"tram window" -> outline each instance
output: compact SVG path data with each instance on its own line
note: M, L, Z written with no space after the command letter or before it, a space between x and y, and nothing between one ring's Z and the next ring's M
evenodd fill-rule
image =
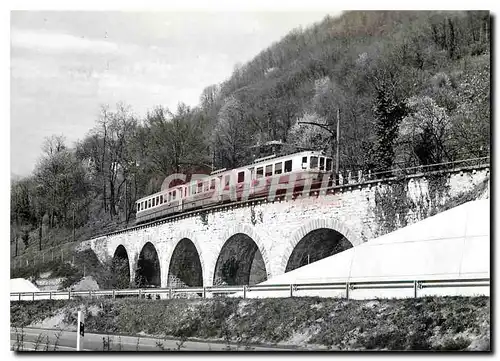
M310 168L313 169L318 167L318 157L316 156L311 156L310 161Z
M319 169L321 170L325 170L325 159L324 157L320 157L319 160Z
M284 173L287 173L292 171L292 160L287 160L289 161L285 161L284 166Z
M281 174L282 172L282 164L280 161L279 163L275 163L275 170L274 174Z
M137 212L141 211L140 210L140 203L137 203Z
M163 195L160 195L160 204L163 204Z
M266 177L271 176L272 176L272 167L274 166L270 165L267 165L265 169L265 175Z
M159 205L159 196L157 196L156 199L156 203L154 204Z
M225 179L225 186L229 186L230 179L230 175L226 175L224 179Z
M244 182L244 173L243 171L238 173L238 178L237 182L239 183Z
M326 161L326 171L330 171L332 170L333 160L332 158L327 158Z
M210 189L215 189L215 179L212 179L211 182Z
M172 200L175 200L176 198L176 193L175 189L172 193Z
M153 198L152 201L152 207L156 206L155 205L155 198Z
M141 209L140 207L141 211L144 210L144 203L146 202L141 202Z
M203 184L200 180L200 182L198 182L198 188L197 193L201 193L202 191Z
M307 156L303 157L302 158L302 169L306 169L307 167Z
M256 174L256 178L262 178L263 176L263 167L259 167L258 169L257 167Z
M148 204L147 208L151 208L151 199L148 200Z

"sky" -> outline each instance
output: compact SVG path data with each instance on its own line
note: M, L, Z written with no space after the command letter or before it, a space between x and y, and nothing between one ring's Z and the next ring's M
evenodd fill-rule
M41 146L46 136L64 134L70 147L94 126L101 105L108 104L112 106L120 101L130 105L137 116L144 116L147 110L161 104L174 110L180 101L194 107L198 103L202 90L212 84L220 83L229 78L236 64L248 62L261 51L298 26L306 27L323 19L327 14L338 15L339 11L264 12L211 12L205 11L171 12L45 11L11 11L10 83L11 135L11 176L25 176L31 173L41 153Z

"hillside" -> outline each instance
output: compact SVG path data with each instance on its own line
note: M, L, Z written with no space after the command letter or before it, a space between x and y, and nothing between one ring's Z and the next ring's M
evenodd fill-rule
M147 114L137 117L126 104L118 104L114 108L103 106L94 128L72 149L66 145L64 137L52 136L44 145L40 160L31 176L11 182L11 254L37 254L40 250L73 240L73 224L76 229L74 239L79 241L101 232L123 227L134 222L136 199L158 190L164 178L169 174L207 172L213 168L230 168L249 163L256 145L272 140L282 140L285 152L305 148L322 149L329 153L335 148L337 139L335 128L338 111L340 115L340 168L381 170L401 166L421 165L487 156L490 152L490 17L489 12L415 12L387 11L344 13L338 18L328 18L305 29L296 29L240 67L225 81L208 87L201 93L199 106L191 108L181 103L176 110L153 104ZM316 123L324 126L305 125L298 122Z
M430 297L415 299L382 299L366 301L358 301L329 298L298 297L294 298L253 300L233 299L181 300L146 300L128 299L112 300L11 302L11 325L21 333L21 327L45 327L75 330L77 310L83 311L86 316L85 330L89 332L152 335L163 337L174 337L180 341L193 338L209 341L240 343L242 350L249 344L267 344L290 345L303 349L330 350L471 350L490 351L490 299L486 297ZM119 349L119 338L112 335L114 350Z
M241 149L258 141L280 139L288 143L289 147L306 146L330 150L332 145L328 134L318 127L296 126L295 122L300 120L335 124L337 108L341 115L340 140L341 145L340 164L347 169L362 168L383 161L388 168L394 160L436 163L445 159L488 154L489 133L489 71L490 55L488 14L473 12L391 12L346 12L339 18L326 18L320 23L303 30L295 30L234 72L230 79L221 84L211 107L202 101L202 106L217 115L216 123L222 133L219 145L230 144L237 138ZM449 135L466 148L459 149L453 144L441 155L437 148L442 147L425 139L407 139L396 129L401 122L410 127L417 127L423 135L443 132L445 127L450 126ZM240 138L223 133L229 126L223 122L225 113L231 114L231 122L239 122ZM475 135L468 139L460 139L459 128L471 126L473 119ZM232 166L225 148L218 159L222 166ZM435 116L434 124L422 124L425 116ZM397 144L410 142L410 149L395 149Z

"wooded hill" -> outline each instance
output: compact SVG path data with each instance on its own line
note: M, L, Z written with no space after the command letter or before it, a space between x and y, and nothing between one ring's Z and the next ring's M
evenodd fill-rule
M353 11L336 18L329 17L305 29L295 29L244 65L236 67L230 78L219 84L209 86L201 93L199 106L191 108L181 103L174 111L157 104L144 116L134 116L130 107L120 103L115 107L103 106L94 128L73 148L68 147L63 137L54 136L46 140L40 160L31 176L12 182L11 197L12 242L22 238L25 246L41 247L70 237L63 230L73 226L73 210L76 227L102 228L102 222L134 221L134 200L158 190L164 177L172 173L208 172L213 168L231 168L251 162L250 147L272 140L284 141L284 152L306 148L323 149L329 153L335 148L337 110L340 114L340 168L381 170L400 165L422 165L490 155L490 12L415 12L385 11L369 12ZM324 126L305 125L298 122L318 123Z

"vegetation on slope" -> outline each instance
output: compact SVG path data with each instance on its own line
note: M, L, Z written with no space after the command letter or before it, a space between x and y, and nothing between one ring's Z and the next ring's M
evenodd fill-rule
M114 108L104 105L94 128L71 149L60 135L47 139L40 160L31 176L11 183L11 240L13 253L17 255L32 249L38 250L73 239L71 228L76 227L75 239L82 240L99 231L123 226L134 219L134 200L158 190L165 176L174 173L190 174L225 167L229 168L246 164L257 151L253 146L272 140L283 140L286 151L307 148L322 149L330 153L334 148L337 135L333 126L330 131L313 125L301 125L300 122L318 123L327 128L336 121L336 114L340 111L340 165L342 169L368 168L375 170L391 168L396 164L409 165L429 164L490 155L490 15L486 11L456 12L353 11L336 18L329 17L305 29L295 29L278 42L265 49L248 63L236 68L230 78L220 84L208 86L201 94L199 106L191 108L181 103L175 111L156 105L146 115L136 115L128 105L119 104Z
M123 299L119 300L55 301L11 302L11 325L19 327L37 323L64 312L64 321L59 327L68 327L76 325L76 309L83 309L86 315L86 332L137 334L142 333L164 337L209 339L250 344L286 344L304 347L309 345L341 350L365 350L376 349L399 350L452 350L473 349L490 350L490 297L428 297L415 299L382 299L367 301L311 298L262 299L156 300Z
M71 258L66 260L57 259L44 262L35 263L31 262L28 266L11 269L11 278L23 278L28 279L35 283L40 279L43 273L50 273L50 278L64 278L59 288L67 289L79 281L85 276L92 276L95 280L101 289L128 288L130 281L127 276L126 270L121 268L128 267L127 261L119 259L115 259L105 263L101 263L94 252L90 249L85 249L87 250L75 252Z

